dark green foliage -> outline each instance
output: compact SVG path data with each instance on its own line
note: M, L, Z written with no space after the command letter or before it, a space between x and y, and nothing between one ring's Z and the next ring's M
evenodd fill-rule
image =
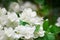
M60 28L55 25L52 25L51 29L50 27L50 32L56 34L60 33Z
M24 40L20 38L20 39L17 40Z

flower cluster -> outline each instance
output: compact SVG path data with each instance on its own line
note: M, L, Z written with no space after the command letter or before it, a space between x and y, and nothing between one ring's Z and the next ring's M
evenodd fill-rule
M43 17L38 17L35 11L32 10L31 8L27 8L23 10L23 12L17 15L17 13L13 11L13 12L7 11L5 8L0 8L0 40L14 40L14 39L19 39L19 38L22 38L22 39L31 39L31 38L44 37L45 31L43 30ZM39 27L39 30L38 31L36 31L38 27ZM36 26L39 25L39 26ZM18 16L19 15L19 17ZM35 35L35 34L37 34ZM37 27L37 28L36 27ZM37 36L36 36L37 35Z

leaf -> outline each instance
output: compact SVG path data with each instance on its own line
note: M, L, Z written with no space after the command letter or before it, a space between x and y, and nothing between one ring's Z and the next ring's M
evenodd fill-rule
M36 27L35 32L39 32L40 28L40 25L36 25Z
M21 20L20 20L19 24L25 26L26 24L30 24L26 22L25 22Z
M55 40L55 35L52 33L47 33L44 39L49 40Z
M50 25L49 26L49 21L47 20L48 21L45 20L43 24L43 27L45 31L50 31L48 30Z
M55 25L54 25L50 28L51 30L49 31L55 34L58 34L60 32L60 28Z

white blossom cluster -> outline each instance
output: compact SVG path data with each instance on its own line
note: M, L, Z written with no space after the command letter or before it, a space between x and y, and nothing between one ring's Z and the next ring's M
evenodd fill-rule
M43 29L43 17L38 17L36 12L34 11L30 8L26 8L21 12L23 13L19 13L17 16L17 13L15 11L19 10L19 9L18 5L19 6L16 2L17 6L14 5L14 7L12 7L12 5L10 6L14 9L11 10L15 9L14 8L15 7L16 10L12 11L12 12L8 11L4 8L0 8L0 40L16 40L14 39L19 40L17 39L21 38L26 40L35 38L40 37L44 37L45 33L45 31ZM35 32L36 28L36 25L40 25L38 32ZM21 20L23 20L21 21L28 23L26 25L22 25L20 24ZM19 14L19 18L18 16ZM17 10L17 8L18 8L18 9ZM36 33L36 34L35 35L35 33Z

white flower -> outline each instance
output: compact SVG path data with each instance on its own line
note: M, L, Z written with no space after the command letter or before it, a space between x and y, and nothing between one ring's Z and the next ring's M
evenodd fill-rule
M14 2L12 2L9 7L11 7L9 8L15 12L19 12L20 11L20 7L18 3Z
M20 19L26 21L28 21L32 18L36 16L36 12L35 11L31 11L33 10L29 8L25 9L24 10L22 13L21 15L20 13Z
M6 27L9 27L16 28L14 27L18 26L19 22L13 21L12 23L9 19L8 23L6 23Z
M34 17L36 18L31 18L30 22L34 24L37 24L42 25L43 23L43 17Z
M7 11L5 8L2 8L2 13L6 15Z
M19 35L20 33L20 36L26 38L24 39L29 39L33 37L34 36L33 32L34 34L35 26L33 27L22 26L18 26L18 28L17 26L15 30L18 34Z
M2 15L6 15L7 10L4 8L0 8L0 17Z
M45 33L45 31L44 31L42 26L40 26L40 30L39 31L34 33L34 38L43 37L44 37Z
M36 12L34 10L33 12L31 8L26 8L26 10L25 8L20 16L25 16L23 15L30 17L35 17L36 16Z
M15 12L10 12L12 13L8 12L8 19L12 21L12 22L17 20L18 18Z
M4 30L5 34L9 37L12 37L13 33L14 35L14 30L10 27L8 28L4 28Z
M57 20L56 26L57 25L59 28L60 26L60 16Z
M22 35L18 33L16 33L12 36L14 39L18 39L22 37Z
M28 1L24 3L21 5L21 10L25 9L26 8L32 8L33 10L37 10L37 6L36 5L31 3L31 2Z
M0 24L0 30L4 29L3 28L2 24L1 26Z
M44 37L45 33L45 30L44 32L43 27L40 27L40 29L39 33L38 33L40 37Z
M6 36L4 32L4 30L0 30L0 40L15 40L13 38L9 37Z
M31 23L34 24L42 24L43 23L42 19L43 21L43 17L38 17L35 11L31 11L33 10L30 8L26 8L28 9L24 9L22 13L21 15L20 13L20 20L22 20L31 24Z
M0 30L0 40L3 40L5 35L3 30Z
M7 15L2 15L4 16L0 16L0 23L1 25L5 25L8 21Z

